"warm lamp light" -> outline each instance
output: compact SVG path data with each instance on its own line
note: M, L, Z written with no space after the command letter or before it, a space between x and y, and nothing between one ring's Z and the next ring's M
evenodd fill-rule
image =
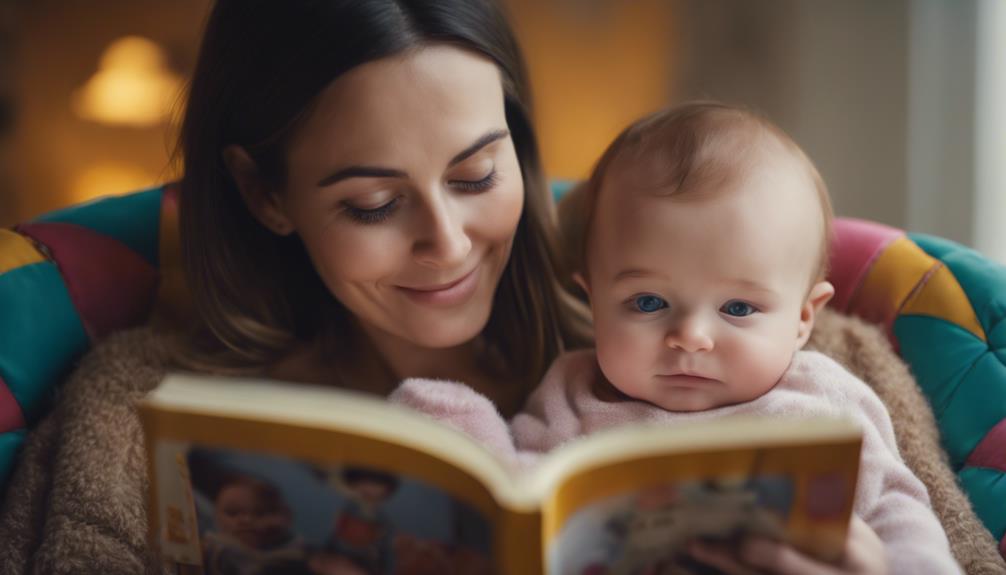
M92 166L75 176L71 183L70 196L67 203L72 204L79 203L115 193L125 193L151 186L158 181L158 177L138 166L127 164L111 162L103 162Z
M154 126L170 119L173 103L180 91L182 80L167 67L163 49L155 43L145 38L134 36L126 36L111 43L102 55L98 71L79 89L74 92L72 99L73 109L79 117L100 123L141 127Z

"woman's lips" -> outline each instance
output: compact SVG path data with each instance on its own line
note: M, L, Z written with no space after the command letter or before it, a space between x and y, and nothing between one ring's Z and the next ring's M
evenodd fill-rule
M445 284L434 286L411 287L397 286L401 291L412 300L420 304L444 307L455 306L468 300L478 286L478 271L481 267L477 265L474 269L455 281Z

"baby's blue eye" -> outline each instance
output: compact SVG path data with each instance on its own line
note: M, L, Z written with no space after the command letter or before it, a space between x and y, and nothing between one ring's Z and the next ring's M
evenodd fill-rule
M669 306L667 302L658 296L650 295L643 295L635 297L634 304L637 310L644 313L653 313Z
M742 301L734 300L726 303L720 310L728 315L738 317L744 317L752 314L757 311L752 305Z

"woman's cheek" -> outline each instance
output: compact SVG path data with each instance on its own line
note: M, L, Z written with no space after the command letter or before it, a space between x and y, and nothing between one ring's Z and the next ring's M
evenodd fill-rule
M330 228L317 236L308 248L316 268L326 281L347 282L372 282L397 275L402 265L400 256L402 240L400 236L387 228L379 225L368 226L355 224L346 224L340 229Z
M517 176L514 181L504 182L493 192L488 192L483 197L487 200L476 207L483 222L481 227L483 236L495 242L508 242L513 239L524 207L524 191L522 182Z

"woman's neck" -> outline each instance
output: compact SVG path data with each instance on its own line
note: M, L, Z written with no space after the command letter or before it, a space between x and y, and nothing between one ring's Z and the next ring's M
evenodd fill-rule
M396 385L406 378L419 378L448 380L462 383L483 394L495 404L503 415L509 417L522 407L528 388L512 376L505 374L498 362L492 360L483 340L479 338L455 347L435 349L421 347L382 331L361 328L361 337L358 341L367 341L372 346L376 360L382 363Z
M478 358L478 344L474 340L454 347L433 349L419 346L394 335L371 327L359 326L360 337L357 342L368 342L393 378L398 381L408 378L421 378L450 380L464 382L483 374L484 366L480 368Z
M268 370L268 376L279 379L331 385L384 396L391 393L404 378L415 377L450 380L466 384L489 398L506 418L513 415L522 405L529 388L526 383L501 373L477 340L457 347L441 349L423 348L382 332L372 333L355 325L351 332L334 339L323 337L294 351Z

